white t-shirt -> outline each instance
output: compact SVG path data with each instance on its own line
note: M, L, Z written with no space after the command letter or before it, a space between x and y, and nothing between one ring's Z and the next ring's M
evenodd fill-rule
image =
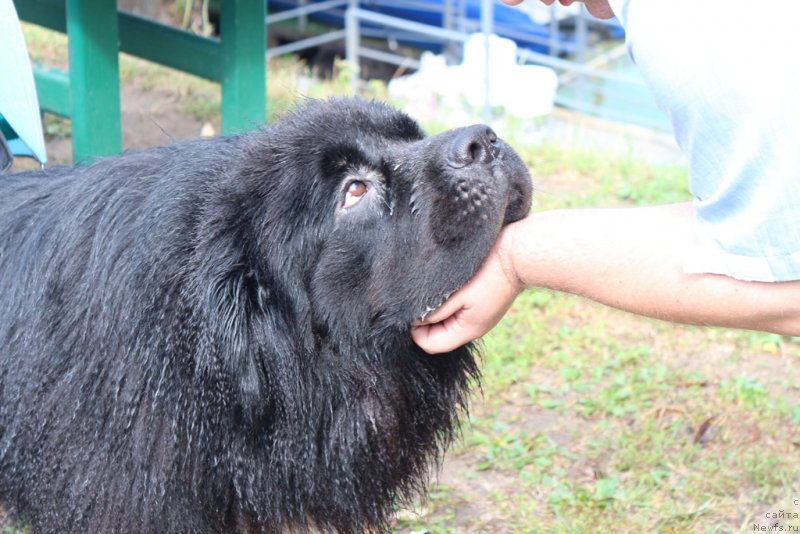
M744 280L781 281L800 279L800 23L800 2L789 0L758 2L739 0L610 0L610 4L625 29L628 50L672 124L677 142L688 157L690 189L695 198L696 230L700 244L685 264L686 272L723 274Z

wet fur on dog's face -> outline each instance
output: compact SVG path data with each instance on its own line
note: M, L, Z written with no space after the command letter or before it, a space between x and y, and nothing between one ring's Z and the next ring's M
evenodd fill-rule
M275 532L309 527L347 532L386 528L394 503L421 490L429 470L452 437L477 370L470 346L431 358L410 340L409 324L442 302L476 272L504 223L522 218L530 208L531 183L521 159L486 126L467 127L426 139L412 119L384 105L349 99L309 103L274 126L233 138L189 142L103 160L93 165L11 176L0 185L0 382L0 497L13 512L43 531Z
M525 216L530 206L530 180L522 162L488 127L479 125L425 139L417 124L398 112L378 105L354 109L346 101L308 108L294 119L304 124L286 130L290 136L309 127L327 142L307 143L288 138L279 144L290 149L275 156L298 175L313 169L316 188L293 192L279 203L297 206L296 193L305 196L305 217L326 219L306 222L321 232L316 248L317 261L308 267L314 303L321 315L314 318L317 325L334 330L337 338L357 336L353 341L364 344L372 337L384 338L386 328L405 331L408 324L437 305L472 276L496 238L502 224ZM335 114L348 118L342 121L329 120ZM370 327L353 329L354 324Z

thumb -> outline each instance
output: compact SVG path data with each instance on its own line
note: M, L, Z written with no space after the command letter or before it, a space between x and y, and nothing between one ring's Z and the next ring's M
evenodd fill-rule
M427 323L412 325L411 334L413 341L428 354L437 354L451 351L470 341L475 337L459 319L463 308L459 308L453 313L442 312L442 318L439 313L444 307L432 314L430 318L426 318Z
M461 288L453 294L440 306L412 323L412 327L432 325L441 321L453 315L463 309L466 305L465 299L461 298L464 288Z
M414 342L429 354L436 354L450 351L474 339L467 332L459 318L467 308L467 301L464 297L465 288L461 288L448 299L443 305L411 324L411 335Z

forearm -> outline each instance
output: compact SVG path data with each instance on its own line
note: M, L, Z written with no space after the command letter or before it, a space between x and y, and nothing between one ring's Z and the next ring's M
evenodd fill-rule
M694 275L684 273L682 264L694 244L693 215L690 203L640 208L565 210L537 213L514 225L505 237L506 252L518 277L528 287L544 287L578 294L608 305L635 313L677 322L753 329L800 336L800 282L768 283L744 282L720 275Z

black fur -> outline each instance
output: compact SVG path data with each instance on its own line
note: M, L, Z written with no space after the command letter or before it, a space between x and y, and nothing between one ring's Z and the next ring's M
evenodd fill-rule
M393 505L422 489L431 462L436 461L456 430L467 391L479 374L469 346L435 357L426 355L410 341L409 324L468 280L480 265L503 223L523 217L529 208L531 187L524 165L487 127L471 127L425 139L412 119L384 105L356 100L311 101L276 125L235 137L186 142L101 160L92 164L4 176L0 180L0 498L10 513L40 532L148 533L267 532L314 529L345 532L386 529ZM355 178L369 187L354 207L343 208L348 184Z

